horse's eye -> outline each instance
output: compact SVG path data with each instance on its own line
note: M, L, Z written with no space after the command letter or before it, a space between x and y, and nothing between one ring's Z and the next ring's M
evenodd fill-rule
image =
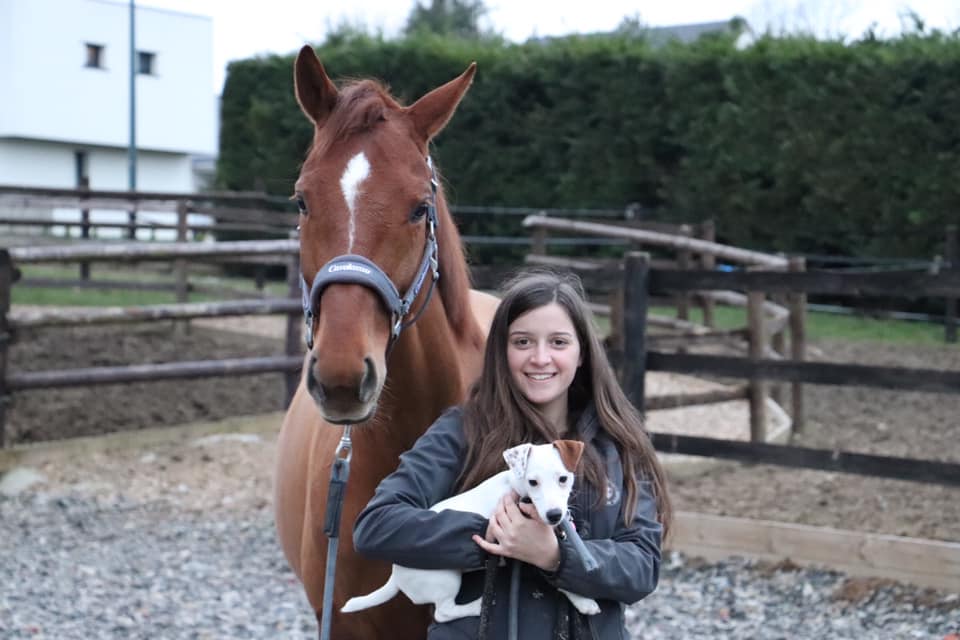
M529 480L529 484L531 487L535 487L538 486L538 481L533 479Z
M295 198L298 209L300 214L307 215L307 208L306 203L302 195L297 194Z
M429 209L429 203L423 202L416 206L413 210L410 215L410 221L415 222L423 218L428 213Z
M560 484L564 484L568 481L568 477L564 475L559 477L559 482Z

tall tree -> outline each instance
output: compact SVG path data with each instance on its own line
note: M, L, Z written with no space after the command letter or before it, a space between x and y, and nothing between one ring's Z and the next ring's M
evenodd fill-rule
M476 39L489 35L481 30L479 23L481 18L486 14L487 10L482 0L430 0L429 6L417 0L408 18L404 31L404 35L408 36L423 32L428 32L445 35Z

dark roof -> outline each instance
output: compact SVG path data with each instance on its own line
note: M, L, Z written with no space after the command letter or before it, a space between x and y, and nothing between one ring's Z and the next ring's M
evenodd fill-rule
M666 26L648 26L640 24L622 25L617 31L579 34L587 38L609 36L619 33L626 33L647 39L653 47L663 46L671 41L678 41L684 43L691 43L706 35L713 34L729 34L735 36L749 30L746 21L740 17L735 17L728 20ZM545 43L552 40L565 38L570 36L541 36L532 38L528 41Z
M694 42L704 35L725 33L732 34L736 33L731 20L722 21L655 27L644 27L642 32L649 39L650 43L656 46L661 46L672 40L688 43Z

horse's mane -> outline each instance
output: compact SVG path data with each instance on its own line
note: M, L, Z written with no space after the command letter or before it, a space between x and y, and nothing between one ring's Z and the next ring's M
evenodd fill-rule
M335 144L355 135L370 131L380 122L386 119L386 112L394 110L400 111L402 107L392 96L386 86L373 79L362 79L349 82L339 89L335 107L323 124L322 134L315 137L309 154L324 154ZM464 251L458 230L446 204L441 185L438 191L438 214L440 218L438 233L440 278L438 288L446 309L448 319L455 333L464 338L470 338L478 345L482 345L484 338L474 319L469 301L470 278Z
M363 79L350 82L339 90L336 105L322 125L323 136L316 136L311 153L325 154L331 146L356 134L371 130L377 123L385 119L385 115L388 110L398 110L402 108L391 95L385 86L373 79Z
M485 338L474 318L469 299L469 291L471 284L465 253L459 233L452 216L449 212L441 187L439 187L437 208L440 219L438 233L440 278L438 286L451 325L456 334L464 338L470 338L478 347L482 346Z

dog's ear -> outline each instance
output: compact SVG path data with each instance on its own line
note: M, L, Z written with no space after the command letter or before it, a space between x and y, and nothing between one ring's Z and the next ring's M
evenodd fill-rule
M526 443L511 448L503 452L503 456L509 467L519 478L524 478L531 450L531 444Z
M580 441L570 440L555 440L553 445L558 451L564 465L570 472L575 472L584 449L584 443Z

